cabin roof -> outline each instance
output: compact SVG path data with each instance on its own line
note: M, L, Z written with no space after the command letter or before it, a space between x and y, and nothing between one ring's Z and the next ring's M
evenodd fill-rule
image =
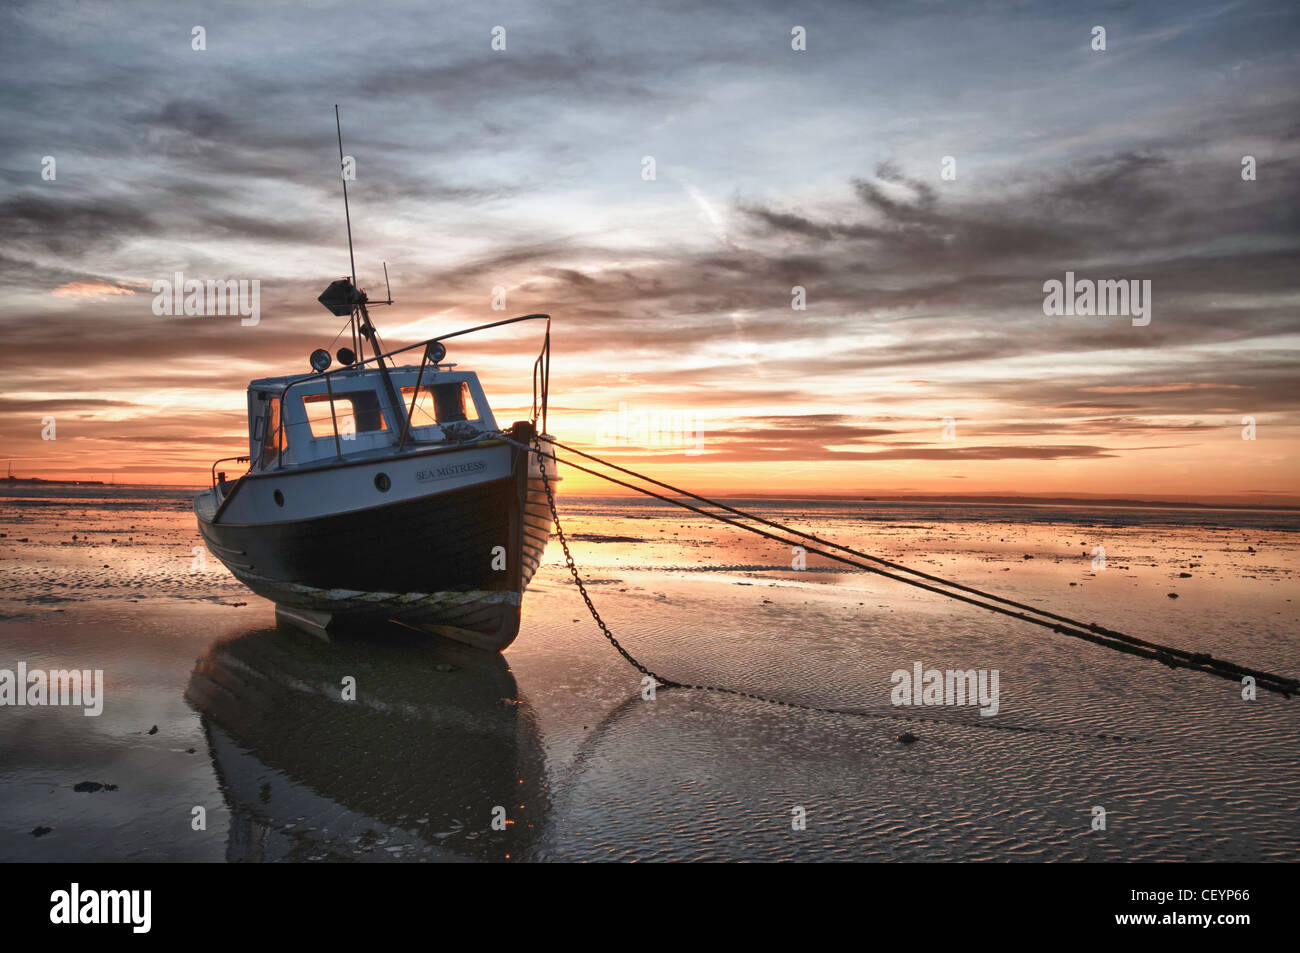
M248 389L273 393L282 392L289 384L321 376L310 373L257 379L249 382ZM341 382L352 380L371 380L380 378L378 369L372 366L362 368L346 369L333 373L330 378L336 387ZM439 364L436 372L438 376L451 375L456 379L475 376L472 371L455 371L456 364ZM419 370L418 364L388 368L390 375L418 374ZM433 364L425 368L426 380L432 382Z

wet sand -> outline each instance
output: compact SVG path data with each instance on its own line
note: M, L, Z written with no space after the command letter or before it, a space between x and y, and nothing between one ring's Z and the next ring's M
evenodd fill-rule
M555 540L525 598L522 634L504 656L487 656L396 629L328 642L274 626L272 607L237 584L213 558L194 563L199 539L183 492L108 487L7 490L0 503L0 668L103 668L107 699L99 718L72 708L0 707L0 860L781 860L1285 860L1300 846L1300 707L1274 694L1245 702L1236 683L1138 660L809 556L799 571L788 549L655 503L563 498L560 511L596 606L621 642L648 666L673 679L719 684L809 704L872 710L873 718L800 711L724 695L670 689L644 701L640 677L604 641L565 572ZM1300 675L1295 576L1300 565L1300 519L1286 512L767 502L747 504L808 531L997 593L1152 639L1292 676ZM923 667L998 670L1001 710L989 719L972 707L891 707L892 671ZM1092 830L1092 807L1106 808L1107 829ZM356 679L356 701L340 698L346 676ZM194 807L206 809L206 830L193 830ZM807 829L792 830L793 809L804 808ZM1093 568L1095 546L1106 547L1106 569ZM505 830L493 830L493 808L504 808ZM85 780L116 788L74 791Z

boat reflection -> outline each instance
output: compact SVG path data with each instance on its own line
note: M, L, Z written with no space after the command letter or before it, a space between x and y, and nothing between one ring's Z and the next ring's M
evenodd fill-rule
M535 723L504 658L388 624L380 630L326 640L287 628L259 630L214 644L193 670L185 697L200 714L216 772L231 814L227 857L228 861L333 860L501 860L526 858L537 843L550 809L541 747ZM355 679L355 700L344 698L349 679Z

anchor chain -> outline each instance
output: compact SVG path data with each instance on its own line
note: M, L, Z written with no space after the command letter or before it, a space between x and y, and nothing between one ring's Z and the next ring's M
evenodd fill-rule
M627 662L644 675L648 676L664 687L685 687L680 683L664 678L643 665L622 646L602 619L586 589L571 553L558 517L555 496L548 477L544 455L542 452L540 435L534 430L534 449L538 456L539 467L557 537L562 547L567 567L590 613L604 636L614 648Z
M660 687L698 690L730 695L799 710L821 713L912 722L922 722L950 727L976 727L1008 731L1066 735L1130 743L1141 739L1113 734L1076 732L1066 729L1051 729L1017 725L974 724L889 711L882 712L858 709L817 706L722 686L678 682L658 674L637 660L617 639L601 617L586 588L572 555L558 515L554 492L547 474L545 459L557 459L542 452L540 434L534 432L532 450L537 453L540 472L556 534L564 554L566 566L593 619L606 639L629 664L644 675L654 679Z

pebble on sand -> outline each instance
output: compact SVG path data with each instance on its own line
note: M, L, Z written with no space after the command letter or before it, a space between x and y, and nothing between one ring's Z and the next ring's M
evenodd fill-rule
M917 737L909 732L905 732L899 736L898 735L897 741L903 744L911 744L917 741Z
M1175 599L1180 598L1178 594L1174 592L1167 593L1169 599Z
M104 783L89 781L82 781L73 786L73 791L84 793L93 793L102 790L109 791L113 791L117 790L118 786L114 784Z
M35 837L40 837L52 832L53 828L48 826L43 826L39 825L31 830L30 834Z

